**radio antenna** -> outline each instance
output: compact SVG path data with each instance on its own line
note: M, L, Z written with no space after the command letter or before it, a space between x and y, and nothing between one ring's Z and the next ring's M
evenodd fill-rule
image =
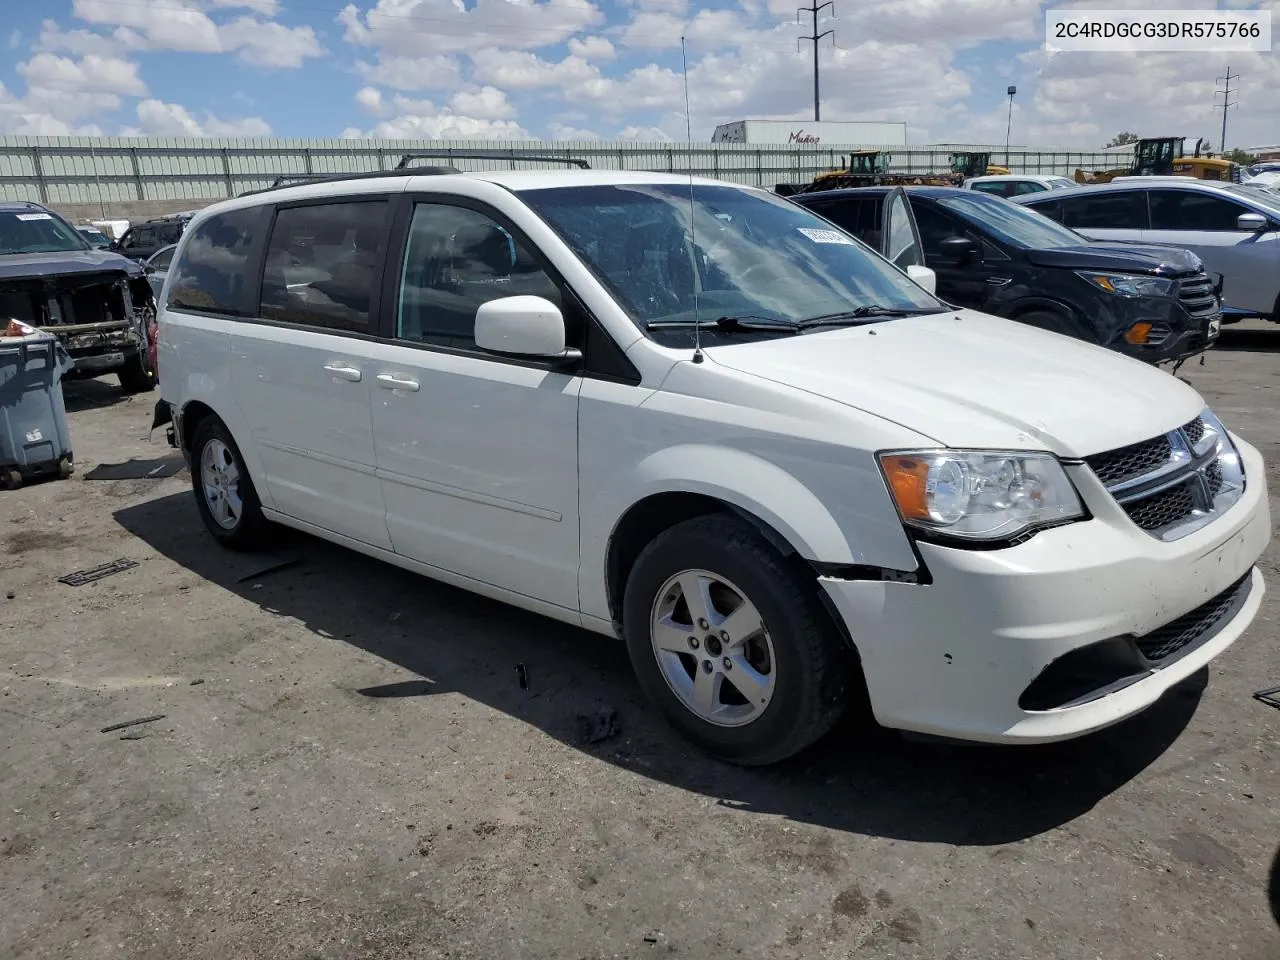
M691 252L695 260L695 269L693 277L694 321L694 354L692 359L695 364L701 364L704 358L701 350L700 337L701 325L700 318L698 285L699 277L696 267L697 250L695 221L696 217L693 176L692 154L691 115L687 63L686 42L682 35L681 40L682 64L686 121L686 150L689 184L690 230Z

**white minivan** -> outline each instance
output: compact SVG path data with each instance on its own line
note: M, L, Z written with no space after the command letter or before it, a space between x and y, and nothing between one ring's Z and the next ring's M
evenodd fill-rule
M980 741L1035 744L1083 735L1134 715L1234 643L1256 615L1265 587L1255 564L1271 536L1263 460L1178 379L1100 347L942 303L921 284L820 216L760 189L677 176L615 171L427 173L409 170L270 190L212 205L190 222L165 283L160 328L161 418L191 464L196 503L213 539L237 550L269 542L273 523L296 528L426 575L625 642L642 688L671 723L707 752L738 764L777 762L821 737L863 681L876 720L891 728Z

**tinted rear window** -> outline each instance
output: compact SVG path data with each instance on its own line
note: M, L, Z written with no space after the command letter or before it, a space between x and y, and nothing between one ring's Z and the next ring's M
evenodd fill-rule
M215 215L201 223L189 238L173 270L174 277L169 284L168 308L246 316L251 310L246 298L253 286L247 270L251 250L261 232L264 208L252 207Z

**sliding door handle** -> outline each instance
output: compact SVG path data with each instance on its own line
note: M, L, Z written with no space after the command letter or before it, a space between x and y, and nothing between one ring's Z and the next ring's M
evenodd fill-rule
M324 365L323 369L334 378L347 381L358 382L363 378L360 369L345 363L337 362Z
M417 392L420 388L420 383L416 380L400 374L378 374L376 378L380 386L393 390L405 390L411 392Z

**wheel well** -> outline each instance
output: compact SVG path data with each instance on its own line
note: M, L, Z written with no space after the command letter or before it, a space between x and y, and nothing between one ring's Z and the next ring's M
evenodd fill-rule
M769 542L785 557L798 557L796 549L770 526L750 513L710 496L692 493L673 492L653 495L633 505L618 523L608 544L606 574L610 612L615 622L621 622L623 592L632 567L644 548L663 532L678 524L697 517L717 513L735 514L752 523Z
M201 422L208 417L217 415L209 406L199 401L191 401L183 408L180 434L182 449L188 453L192 451L192 439Z

